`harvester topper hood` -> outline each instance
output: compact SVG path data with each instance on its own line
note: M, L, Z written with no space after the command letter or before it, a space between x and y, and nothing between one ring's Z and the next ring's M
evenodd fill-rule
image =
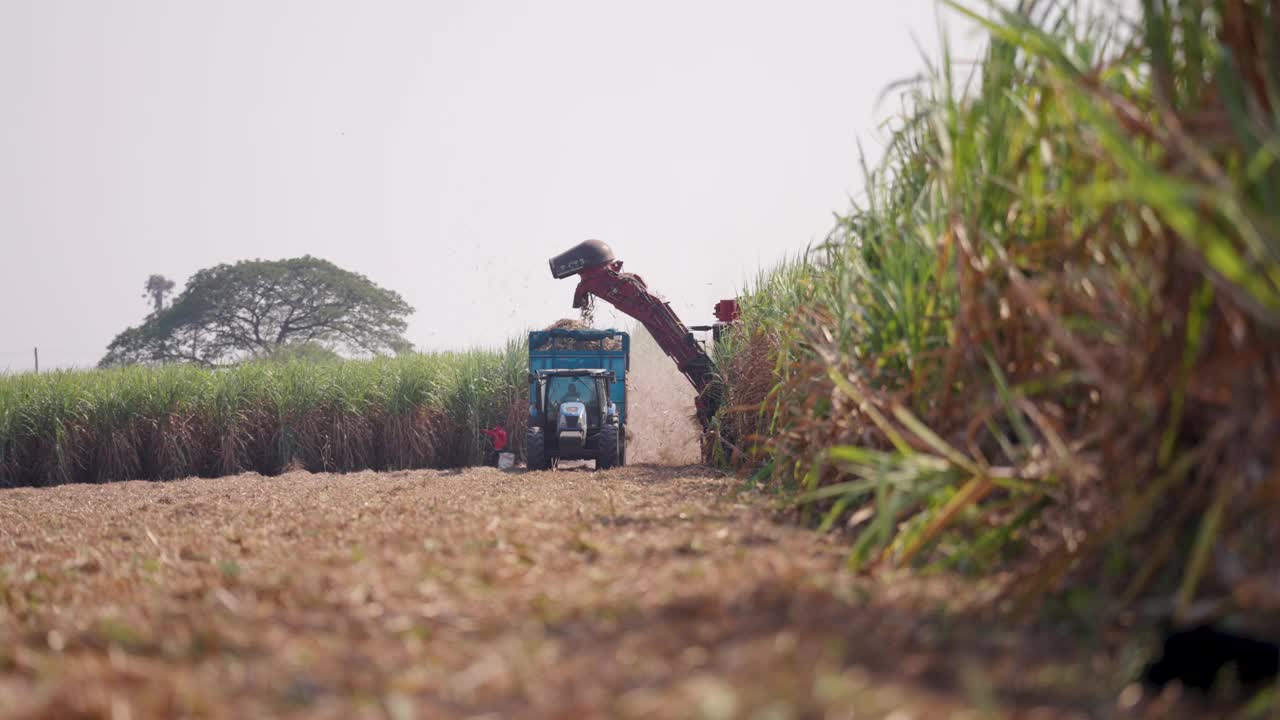
M549 263L552 274L555 279L561 279L569 277L589 268L596 267L614 262L615 257L609 245L599 240L587 240L577 245L565 252L550 259Z

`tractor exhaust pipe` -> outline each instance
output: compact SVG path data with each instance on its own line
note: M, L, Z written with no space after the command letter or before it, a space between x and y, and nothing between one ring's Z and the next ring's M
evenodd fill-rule
M587 240L575 246L569 250L550 259L549 263L552 275L556 279L564 279L588 269L608 265L615 261L615 257L609 245L599 240Z

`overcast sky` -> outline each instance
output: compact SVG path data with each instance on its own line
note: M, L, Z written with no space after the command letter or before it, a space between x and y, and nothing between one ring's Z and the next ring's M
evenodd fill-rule
M0 372L29 369L31 346L40 346L43 366L93 365L113 335L147 314L141 286L151 272L182 281L201 267L243 259L319 255L401 293L416 309L407 337L423 349L491 344L569 315L574 282L551 279L546 260L585 238L602 238L691 324L708 322L715 300L733 295L759 270L821 238L860 187L857 141L878 152L877 125L894 107L875 103L887 85L920 72L939 44L933 0L649 0L452 0L204 0L0 0ZM958 55L974 57L975 35L947 18Z

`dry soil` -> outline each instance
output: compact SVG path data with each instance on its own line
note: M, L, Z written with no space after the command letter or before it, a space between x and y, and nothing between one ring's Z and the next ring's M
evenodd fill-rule
M1133 700L1112 664L1061 658L1025 636L978 631L959 614L941 612L946 593L886 591L844 571L845 544L776 520L768 497L741 490L741 482L704 468L644 466L609 471L501 472L492 469L221 478L0 490L0 718L254 717L821 718L1104 717Z

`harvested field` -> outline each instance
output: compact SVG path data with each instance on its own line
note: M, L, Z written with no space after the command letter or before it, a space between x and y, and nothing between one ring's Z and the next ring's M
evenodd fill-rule
M1049 638L976 630L947 588L871 586L843 571L846 550L837 541L775 521L766 498L740 492L739 482L703 468L628 467L608 472L503 473L491 470L257 476L0 490L0 718L123 717L711 717L1102 717L1116 715L1126 672L1111 651L1092 657L1064 654Z

